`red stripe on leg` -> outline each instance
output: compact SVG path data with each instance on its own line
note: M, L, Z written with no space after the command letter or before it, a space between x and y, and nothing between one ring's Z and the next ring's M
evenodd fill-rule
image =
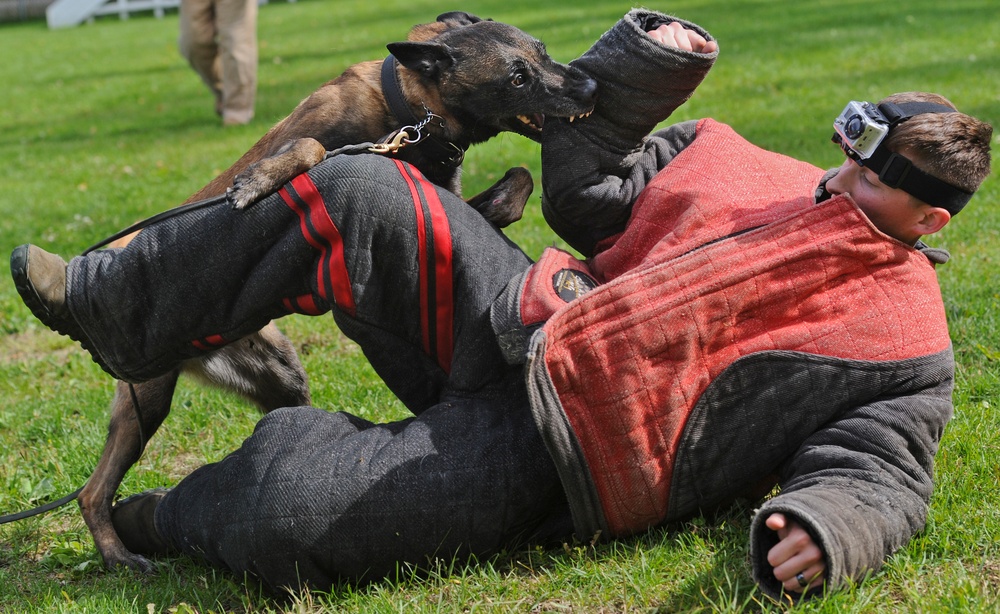
M431 220L433 229L435 257L435 310L437 338L437 355L439 364L446 372L450 372L453 349L454 298L453 293L453 255L449 221L434 186L429 182L422 178L427 203L431 213Z
M329 300L325 293L324 279L329 279L332 289L334 303L350 315L354 315L356 308L345 258L343 239L327 210L322 196L308 174L301 174L290 182L302 204L284 188L280 192L287 205L299 215L303 235L310 244L321 251L320 268L317 272L317 284L321 298Z
M193 340L191 344L196 348L203 351L208 351L216 349L225 345L229 342L220 335L216 334L200 339Z
M420 194L413 180L405 168L403 163L397 160L393 160L409 189L415 210L418 251L419 275L418 285L419 293L419 319L421 327L422 347L427 355L432 355L428 323L429 301L427 282L428 277L427 262L427 241L424 216Z
M454 316L453 255L449 221L434 185L425 179L415 167L405 166L400 161L394 161L409 185L416 212L420 265L421 319L425 348L446 373L450 372L454 342ZM426 262L428 248L433 250L434 297L429 296L429 272ZM427 205L434 243L428 247L422 203ZM429 318L434 317L435 340L431 351ZM433 301L433 314L431 314L431 301Z
M327 311L322 309L317 305L315 297L310 294L307 294L295 297L284 298L281 303L287 312L313 316L321 315Z

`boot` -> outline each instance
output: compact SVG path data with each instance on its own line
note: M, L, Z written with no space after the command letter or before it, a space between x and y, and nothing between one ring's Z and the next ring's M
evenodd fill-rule
M154 518L156 507L170 489L161 488L147 491L126 498L113 505L111 513L112 525L125 546L133 553L143 555L167 555L177 552L170 544L158 534L155 527Z
M67 263L60 257L33 245L25 244L13 249L10 260L10 267L15 286L24 303L39 320L49 328L78 342L89 352L93 360L107 372L117 378L116 374L104 364L92 343L71 313L66 302L66 277Z

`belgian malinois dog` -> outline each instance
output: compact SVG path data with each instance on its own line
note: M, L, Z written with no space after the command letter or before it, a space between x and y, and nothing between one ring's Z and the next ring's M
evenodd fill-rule
M321 161L330 150L395 134L395 141L417 140L414 131L396 131L414 121L424 121L425 141L388 152L417 166L427 178L459 194L461 158L467 148L508 130L539 141L545 116L573 119L593 111L597 84L578 69L552 61L541 43L515 27L460 12L444 13L433 23L414 26L405 42L389 43L390 58L356 64L303 100L288 117L277 124L236 163L186 202L227 194L232 206L242 209ZM120 381L116 388L107 442L98 464L77 500L107 568L120 565L143 571L152 570L151 562L125 548L111 524L112 500L126 472L137 461L146 442L167 416L180 372L246 397L266 412L281 407L311 404L306 374L291 343L272 322L261 331L204 356L187 361L180 369L131 388ZM518 219L534 184L526 169L514 168L488 190L467 201L500 227Z

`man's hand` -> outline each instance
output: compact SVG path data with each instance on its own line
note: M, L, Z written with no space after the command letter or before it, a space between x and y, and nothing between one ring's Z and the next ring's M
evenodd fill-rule
M773 513L766 519L765 524L769 529L776 531L780 541L768 551L767 560L772 567L775 578L781 581L786 591L800 593L809 588L819 587L824 581L825 564L822 551L813 541L810 535L794 520L780 513Z
M710 54L718 50L718 44L714 41L708 41L696 31L684 28L679 22L673 22L659 26L656 30L648 32L649 36L664 45L698 53Z

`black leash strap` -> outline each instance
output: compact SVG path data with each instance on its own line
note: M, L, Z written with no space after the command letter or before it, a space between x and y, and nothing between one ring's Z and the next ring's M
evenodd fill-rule
M76 499L83 488L82 486L75 491L57 500L31 509L16 513L0 516L0 525L20 520L47 512L62 506Z
M82 486L73 492L55 501L20 512L0 516L0 525L6 524L45 513L62 506L76 499L83 488ZM143 427L138 399L134 389L134 385L129 382L129 388L137 422L137 428L140 440L140 458L145 448L148 440ZM114 239L108 239L109 242Z
M213 197L172 208L138 222L120 231L85 250L81 255L86 255L114 241L162 220L170 218L183 213L227 202L227 196L224 194Z

